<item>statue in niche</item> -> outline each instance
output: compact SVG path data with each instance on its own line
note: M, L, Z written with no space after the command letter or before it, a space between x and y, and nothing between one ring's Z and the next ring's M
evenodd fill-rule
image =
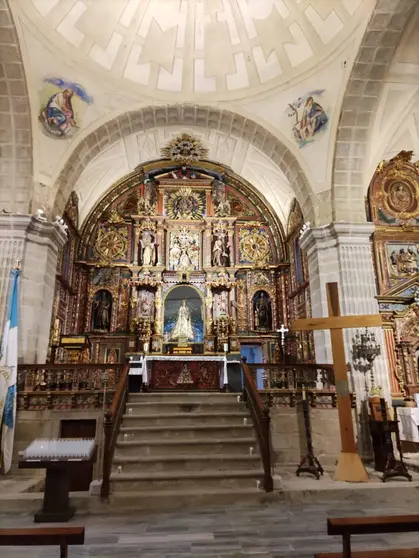
M178 269L184 271L186 271L192 269L193 267L191 260L186 250L182 250L181 253L179 261L179 265Z
M215 178L212 183L212 197L215 209L214 212L217 217L227 217L231 215L231 205L228 199L227 199L225 183L221 180Z
M93 302L92 311L92 330L109 331L110 329L110 322L112 303L112 296L108 291L104 290L100 290L95 294Z
M224 316L228 314L228 295L227 291L221 291L215 295L215 303L216 317Z
M178 240L174 240L172 247L170 249L169 254L169 258L170 268L173 269L177 269L179 265L179 262L182 251L179 243Z
M173 340L181 339L192 340L194 336L193 331L191 317L191 313L186 301L184 299L179 309L177 320L169 337Z
M225 200L220 201L217 205L215 209L215 215L218 217L229 217L231 214L231 205L229 200L225 198Z
M153 266L155 262L156 242L155 244L154 236L148 231L143 231L140 241L140 261L143 266Z
M144 290L140 292L140 296L138 302L138 317L148 317L152 318L154 309L154 298L153 293L149 291Z
M220 267L224 267L229 265L228 256L228 250L227 246L226 235L220 232L216 237L213 247L212 251L213 261L213 266Z
M144 194L138 198L137 211L138 215L144 215L148 216L150 215L154 215L155 211L155 206L157 198L156 187L158 181L147 178L144 182Z
M255 328L259 329L272 330L272 319L271 302L269 297L263 290L255 295L254 300L254 306Z

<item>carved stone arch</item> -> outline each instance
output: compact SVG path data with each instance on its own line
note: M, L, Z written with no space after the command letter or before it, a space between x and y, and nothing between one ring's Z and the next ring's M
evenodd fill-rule
M404 29L417 2L413 0L377 0L360 45L348 82L342 103L340 118L337 131L332 180L333 217L334 221L366 222L364 199L370 177L364 177L368 155L368 131L374 120L385 75L400 41Z
M315 221L314 195L305 173L296 157L284 143L262 126L252 120L231 111L208 106L181 104L178 105L151 106L122 113L89 134L74 150L66 162L56 182L56 196L53 211L59 214L64 207L71 191L75 186L82 172L94 158L119 140L140 131L167 126L195 126L220 130L226 134L242 138L258 149L268 157L283 171L302 207L307 219Z
M0 93L0 98L2 102L0 133L0 207L9 212L28 213L31 209L31 197L33 184L32 171L32 142L30 108L24 67L16 29L8 1L0 3L0 66L1 84L3 88Z

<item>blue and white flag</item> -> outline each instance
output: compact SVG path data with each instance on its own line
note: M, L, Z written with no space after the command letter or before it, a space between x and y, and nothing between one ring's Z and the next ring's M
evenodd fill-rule
M10 295L8 312L4 330L0 354L0 414L2 426L1 440L0 464L5 474L9 471L11 467L12 461L16 413L16 395L18 352L18 281L20 270L16 267L13 271L12 283L12 287Z

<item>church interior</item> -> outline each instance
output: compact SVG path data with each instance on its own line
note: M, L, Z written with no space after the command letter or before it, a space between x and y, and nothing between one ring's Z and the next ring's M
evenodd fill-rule
M34 545L34 558L48 557L48 545L57 545L71 556L283 557L342 556L411 558L419 555L419 516L412 516L419 475L419 4L411 0L0 0L0 332L4 331L0 354L0 543L14 556L24 556L15 546ZM69 522L66 537L31 526L33 522L56 527ZM354 541L351 552L350 535L370 534L372 543Z

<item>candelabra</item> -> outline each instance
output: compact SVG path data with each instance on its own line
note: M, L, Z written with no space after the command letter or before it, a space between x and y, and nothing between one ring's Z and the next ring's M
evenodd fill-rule
M381 388L376 388L373 370L374 359L381 354L381 346L376 342L375 334L366 328L364 333L360 333L358 329L352 341L352 347L353 367L365 375L365 389L367 397L368 395L368 389L367 374L370 373L370 394L373 395Z

